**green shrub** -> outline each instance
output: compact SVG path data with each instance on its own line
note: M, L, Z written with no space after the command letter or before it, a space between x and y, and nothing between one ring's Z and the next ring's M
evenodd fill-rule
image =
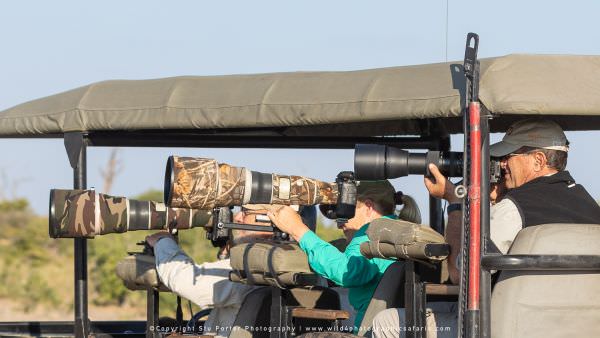
M145 201L153 201L162 202L164 201L163 192L163 191L156 189L149 189L142 193L131 198L133 199Z
M26 199L22 198L18 198L20 199L8 200L4 200L0 201L0 212L24 211L28 210L29 206L29 202Z
M34 270L29 272L29 273L24 286L24 291L21 298L21 303L25 312L29 312L39 305L43 304L51 308L61 305L61 301L55 289L49 286L47 282L37 270Z

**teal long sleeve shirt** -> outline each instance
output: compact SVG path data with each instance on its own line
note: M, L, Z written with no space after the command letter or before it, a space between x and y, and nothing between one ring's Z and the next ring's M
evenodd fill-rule
M327 242L321 239L312 231L305 232L298 244L307 255L309 264L314 271L341 286L349 289L349 302L356 311L355 328L360 325L370 301L377 286L385 271L394 261L375 258L369 260L360 254L360 244L369 240L366 234L369 224L364 224L355 234L343 253ZM393 216L383 216L387 218L393 218Z

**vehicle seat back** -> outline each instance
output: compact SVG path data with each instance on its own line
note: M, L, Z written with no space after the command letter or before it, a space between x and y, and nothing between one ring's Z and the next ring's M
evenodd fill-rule
M575 335L590 337L600 337L600 274L593 271L502 271L492 293L491 306L491 335L498 338L509 337L567 337ZM545 224L526 228L520 231L509 250L509 254L560 255L600 255L600 225L574 224Z
M365 313L358 332L358 336L366 337L370 336L373 319L378 313L388 308L399 308L404 307L404 287L405 277L404 262L395 262L387 268L374 293Z
M261 328L270 328L270 321L273 287L261 287L249 293L243 301L233 325L229 338L269 337L269 331ZM321 287L302 288L298 287L283 290L282 296L286 306L307 308L324 309L339 309L339 301L338 294L332 289ZM299 318L295 320L295 324L300 327L310 327L322 325L323 323L309 319ZM254 328L253 332L250 328Z
M229 338L236 338L269 337L268 331L260 331L256 330L252 331L250 328L255 328L270 327L270 321L271 293L271 288L267 287L260 287L247 294L243 301L236 317Z

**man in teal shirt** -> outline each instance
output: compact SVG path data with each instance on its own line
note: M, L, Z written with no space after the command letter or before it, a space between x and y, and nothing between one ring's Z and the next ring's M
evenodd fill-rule
M349 289L349 301L356 311L355 328L360 325L373 294L386 269L391 265L394 261L375 258L370 260L360 254L360 244L369 240L366 233L370 222L380 217L394 218L395 202L395 190L388 180L382 181L361 181L357 188L357 200L355 216L342 226L346 238L350 240L344 252L340 252L337 248L320 238L303 223L297 213L291 207L282 207L268 214L274 224L281 230L289 234L296 240L307 255L309 264L314 271L341 286Z

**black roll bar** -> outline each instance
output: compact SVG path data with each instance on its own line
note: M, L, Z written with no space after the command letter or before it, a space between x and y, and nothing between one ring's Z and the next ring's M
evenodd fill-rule
M88 314L88 295L87 254L87 238L74 238L74 313L75 317L74 328L74 333L77 338L85 338L89 336L90 332L90 326ZM70 164L73 169L74 179L74 189L86 189L87 185L87 143L83 133L77 132L65 133L64 138L64 144L66 149Z
M488 270L511 270L534 271L600 271L600 255L522 255L487 255L482 258L482 267Z
M253 135L209 135L196 132L183 131L181 132L131 132L126 134L107 132L94 132L87 135L89 146L114 146L137 147L181 147L204 148L273 148L332 149L354 149L356 144L379 144L411 149L437 149L441 142L438 138L430 137L338 137L316 136L275 136Z

